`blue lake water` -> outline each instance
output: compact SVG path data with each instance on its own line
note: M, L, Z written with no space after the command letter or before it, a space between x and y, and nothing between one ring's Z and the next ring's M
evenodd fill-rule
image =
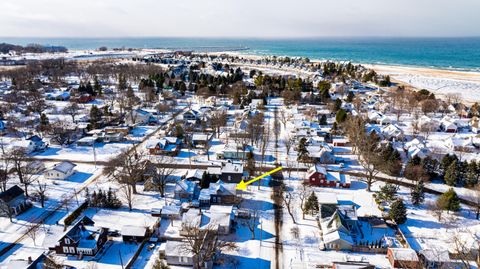
M0 38L0 42L4 42L25 45L31 43L38 43L44 45L61 45L71 49L94 49L104 46L111 48L125 47L130 48L154 48L192 50L202 52L237 50L247 54L289 56L294 57L298 56L321 60L329 59L350 61L360 63L419 66L446 69L454 69L474 71L480 71L480 37L472 37L470 38L327 38L305 39L244 39L198 38Z

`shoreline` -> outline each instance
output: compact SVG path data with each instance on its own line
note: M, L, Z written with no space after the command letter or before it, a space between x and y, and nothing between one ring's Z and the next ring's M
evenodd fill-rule
M426 89L437 95L445 96L455 94L460 95L463 100L468 103L473 103L480 100L480 72L474 71L469 71L445 69L429 67L420 67L404 65L373 64L352 62L352 64L358 64L373 70L382 75L389 75L392 81L396 83L418 89ZM63 57L70 57L77 60L97 59L104 57L108 58L118 56L126 53L139 56L145 56L150 54L173 52L176 50L156 49L146 49L138 48L130 51L126 50L101 52L96 50L71 50L67 53L63 53ZM211 55L226 55L248 59L258 60L273 56L282 57L286 56L272 55L264 55L250 54L243 51L219 51L217 52L196 53ZM28 55L37 58L48 58L53 55L45 54L43 55ZM313 63L318 63L328 61L322 60L309 59ZM285 69L286 72L299 72L299 70L293 70ZM0 70L4 70L9 67L1 66ZM264 69L271 69L271 67L265 66ZM348 62L346 61L333 61L336 62ZM293 58L301 58L299 57L290 57Z
M480 100L480 72L474 71L469 71L445 69L429 67L420 67L404 65L372 64L360 63L352 62L352 64L359 64L380 74L385 75L389 75L394 82L417 89L426 89L439 96L456 95L460 95L465 103L472 104ZM232 56L236 56L253 59L260 59L273 56L266 56L254 55L237 52L219 52L210 54L214 55L227 54ZM311 59L311 62L318 63L325 61Z

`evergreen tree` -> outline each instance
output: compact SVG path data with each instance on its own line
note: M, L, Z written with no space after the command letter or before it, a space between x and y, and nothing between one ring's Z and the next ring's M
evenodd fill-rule
M312 192L305 202L305 211L309 213L310 215L314 215L318 213L319 211L319 206L318 199L315 193L313 192Z
M203 189L209 188L210 182L210 175L206 172L204 172L200 181L200 188Z
M298 156L298 160L301 161L305 161L308 159L309 155L309 153L307 147L307 142L306 138L301 138L299 142L298 149L297 148Z
M85 87L85 92L91 95L95 95L95 94L92 84L91 85L90 81L88 81Z
M422 159L421 163L423 167L426 174L428 175L429 179L436 178L438 175L439 166L439 162L435 159L429 156L428 156L423 159Z
M326 115L324 114L322 114L322 115L319 122L320 125L326 125L328 124Z
M350 103L353 101L354 97L354 93L351 91L349 91L347 96L346 101Z
M419 180L416 185L412 188L411 193L411 200L413 205L419 205L423 203L424 201L424 184L422 180Z
M459 160L458 159L455 154L448 154L444 156L441 161L439 167L440 168L442 172L442 177L446 172L446 171L451 164L451 163L455 161L455 162Z
M343 109L339 109L336 114L336 121L337 123L341 123L345 121L347 117L347 112Z
M175 136L180 139L183 139L184 137L185 132L184 131L181 125L182 124L177 124L175 127Z
M396 222L394 223L401 224L402 224L406 222L407 218L407 213L406 208L404 204L402 199L397 199L396 201L392 203L389 213L390 218Z
M334 107L335 111L337 111L341 108L342 104L342 102L340 98L338 98L335 100Z
M448 167L445 173L444 178L445 181L447 185L451 186L455 186L458 182L460 177L458 168L457 161L455 160L451 162L451 163Z
M44 127L48 125L49 124L49 120L46 114L44 113L42 113L40 117L40 125Z
M472 161L468 163L466 171L465 180L465 184L470 187L474 186L479 183L478 182L480 174L480 170L476 161L472 160Z
M99 122L101 121L102 115L101 111L100 110L96 105L94 105L91 107L90 114L90 123L91 129L94 129L99 128Z
M94 93L97 95L102 95L102 87L99 81L97 76L95 76L94 81L94 87L93 85Z
M454 188L450 188L448 191L439 196L437 200L437 204L441 209L449 211L457 211L461 210L460 201L457 194L456 193L453 189Z
M399 187L390 183L388 183L381 187L379 192L377 192L377 196L381 201L390 202L395 200L396 198Z

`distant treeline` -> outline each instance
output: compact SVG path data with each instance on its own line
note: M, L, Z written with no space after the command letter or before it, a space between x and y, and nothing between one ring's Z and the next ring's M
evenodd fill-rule
M4 53L5 54L11 51L14 51L18 53L40 53L61 52L66 52L69 50L65 47L61 46L45 46L38 44L29 44L26 46L15 45L6 43L0 43L0 53Z

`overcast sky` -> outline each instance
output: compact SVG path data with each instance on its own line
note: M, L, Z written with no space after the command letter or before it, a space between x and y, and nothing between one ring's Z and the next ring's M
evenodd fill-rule
M140 37L144 36L191 37L311 37L334 36L480 36L480 0L289 0L99 0L0 0L0 36L19 37Z

